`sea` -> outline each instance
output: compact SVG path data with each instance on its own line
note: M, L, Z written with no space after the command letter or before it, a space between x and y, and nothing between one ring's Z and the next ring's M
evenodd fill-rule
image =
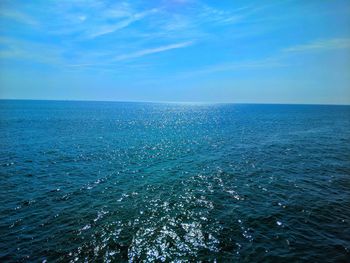
M0 100L0 262L350 262L350 106L307 105L215 104L115 102L48 101Z

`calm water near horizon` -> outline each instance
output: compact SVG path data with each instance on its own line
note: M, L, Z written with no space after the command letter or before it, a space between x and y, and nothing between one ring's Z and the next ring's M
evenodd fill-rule
M194 262L350 262L350 106L210 104L197 105L168 103L79 102L47 101L14 101L0 100L0 262L7 262L97 262L150 262L154 261Z

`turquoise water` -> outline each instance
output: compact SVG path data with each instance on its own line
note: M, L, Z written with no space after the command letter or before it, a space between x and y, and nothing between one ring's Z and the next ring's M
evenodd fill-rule
M27 101L0 101L0 166L0 234L0 261L5 262L66 262L73 261L128 262L150 261L259 262L346 262L350 257L350 106L248 105L221 104L211 105L91 102Z

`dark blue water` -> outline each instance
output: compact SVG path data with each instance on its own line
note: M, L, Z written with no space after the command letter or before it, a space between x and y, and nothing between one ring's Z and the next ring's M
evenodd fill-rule
M350 258L350 106L254 105L206 105L93 102L0 101L0 180L0 261L51 262L112 262L166 261L245 262L347 262Z

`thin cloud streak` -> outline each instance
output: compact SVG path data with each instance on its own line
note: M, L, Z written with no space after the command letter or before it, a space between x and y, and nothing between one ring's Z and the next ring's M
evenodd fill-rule
M26 41L5 37L0 37L0 44L3 48L0 48L0 60L9 59L15 59L19 61L30 61L34 63L38 63L50 65L55 66L62 65L64 61L62 55L64 52L64 47L52 44L44 43L39 43L30 41ZM40 52L36 51L40 50Z
M177 78L183 79L184 78L191 78L195 76L212 74L222 72L230 72L235 71L255 69L274 68L286 66L287 65L283 63L278 59L280 58L267 58L265 59L253 61L247 61L228 63L224 63L210 66L205 68L194 70L189 72L185 72L181 74L177 74Z
M144 12L133 14L128 18L126 19L113 24L103 26L94 32L90 33L88 37L89 38L94 38L108 34L110 34L127 27L133 23L143 19L144 18L152 14L156 13L159 9L152 9Z
M141 50L134 53L126 54L118 56L115 60L118 61L129 59L136 58L151 54L158 53L174 49L184 48L189 46L193 45L194 42L192 41L186 41L188 42L184 42L162 46L154 48Z
M28 15L20 12L19 11L2 9L0 7L0 18L5 18L13 20L17 22L31 26L37 26L39 25L38 21L37 21Z
M285 52L292 53L300 52L317 51L326 50L339 49L343 49L350 48L350 38L333 38L335 39L320 40L316 41L306 44L298 45L284 49L283 51Z

